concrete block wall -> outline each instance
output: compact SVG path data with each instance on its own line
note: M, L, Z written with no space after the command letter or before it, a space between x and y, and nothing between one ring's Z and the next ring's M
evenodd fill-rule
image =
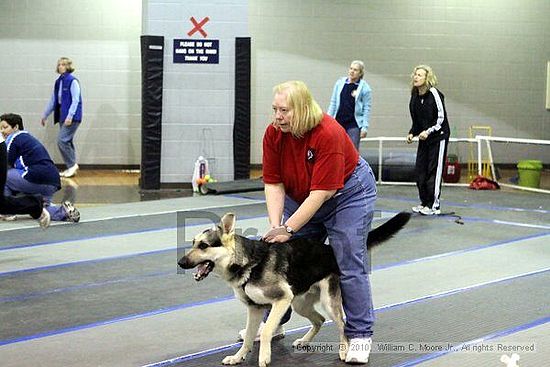
M248 36L248 2L244 0L225 1L221 0L207 2L199 0L180 1L160 0L144 1L143 26L143 34L165 36L164 62L161 179L162 183L190 182L195 162L198 156L202 155L209 159L212 174L219 180L233 180L233 149L235 37ZM219 64L189 64L173 63L173 39L219 40ZM199 23L206 17L210 19L202 28L208 34L205 39L198 31L191 36L186 35L193 27L191 16Z
M44 143L56 163L63 163L56 144L58 127L52 125L53 117L49 117L50 124L44 129L39 123L42 113L52 93L54 81L59 75L54 72L59 57L67 56L73 59L76 70L74 74L81 82L83 98L84 117L75 139L79 163L99 165L139 165L141 137L141 82L139 37L141 33L141 0L123 0L119 1L101 0L64 1L54 0L1 0L0 5L0 49L2 53L0 60L0 112L14 112L22 115L27 129Z
M492 125L495 135L523 138L550 139L550 111L545 110L546 64L550 57L550 2L541 0L514 1L510 0L427 0L423 2L371 0L276 0L122 0L118 1L96 0L3 0L0 4L0 46L3 54L0 60L0 112L16 112L23 115L28 130L44 142L57 163L62 163L56 145L57 127L41 128L39 119L53 87L55 62L62 55L74 58L84 95L85 120L76 137L80 163L99 165L136 165L140 163L141 121L141 83L139 35L157 33L166 37L162 182L189 182L194 159L200 154L211 156L219 178L232 179L232 153L234 37L252 36L252 163L261 163L261 142L264 130L271 118L272 86L285 80L300 79L308 83L321 106L327 108L334 81L345 74L351 59L363 59L366 63L366 79L373 89L373 106L369 136L404 136L410 124L407 107L409 96L409 75L414 65L424 62L433 66L440 80L440 88L445 95L454 136L466 136L468 127L473 124ZM190 16L212 18L205 26L209 38L220 40L220 63L216 65L173 64L171 39L187 37ZM536 153L550 159L547 149Z
M492 125L493 135L520 138L550 139L550 111L545 109L546 64L550 57L550 2L499 0L480 1L466 0L423 1L347 0L338 1L320 0L280 0L276 2L249 1L249 26L253 46L252 131L252 162L261 163L261 142L264 130L271 118L272 86L288 79L305 80L322 108L327 109L335 79L346 74L351 60L362 59L366 64L365 79L373 89L373 105L368 136L405 136L411 124L408 109L410 73L415 65L426 63L433 67L440 81L439 88L444 93L453 136L467 137L469 125ZM550 163L550 151L546 149L531 154L529 147L520 147L520 154L537 156Z

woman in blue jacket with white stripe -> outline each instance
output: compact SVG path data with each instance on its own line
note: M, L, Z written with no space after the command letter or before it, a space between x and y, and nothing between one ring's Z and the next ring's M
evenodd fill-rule
M26 194L39 194L43 196L45 206L53 221L65 221L78 222L80 218L80 213L70 202L66 201L60 206L51 205L53 196L61 187L59 174L46 149L41 142L23 129L23 122L20 115L10 113L0 116L0 131L6 140L8 159L8 169L4 193L7 197L21 193Z
M348 76L338 79L334 86L333 91L327 113L336 119L344 128L354 144L357 150L359 150L360 139L367 136L371 106L371 87L363 80L364 72L364 64L361 60L356 60L351 62L348 72Z
M20 195L16 197L10 196L5 196L3 190L0 190L0 219L5 220L14 220L17 214L27 214L38 221L41 228L46 229L50 224L50 214L44 207L42 197L39 195ZM6 146L3 135L0 133L0 188L5 187L7 172L7 153Z

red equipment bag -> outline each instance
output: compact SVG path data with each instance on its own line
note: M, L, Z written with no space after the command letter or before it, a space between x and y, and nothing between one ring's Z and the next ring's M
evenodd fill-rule
M483 176L479 175L478 174L472 181L469 186L470 189L479 190L495 190L500 189L500 187L498 183Z

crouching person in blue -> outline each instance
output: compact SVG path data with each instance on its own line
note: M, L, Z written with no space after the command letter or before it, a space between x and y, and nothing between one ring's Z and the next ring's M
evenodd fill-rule
M53 196L61 187L59 173L43 144L24 129L22 119L20 115L8 113L0 116L0 131L6 140L8 159L8 169L6 181L4 188L4 195L8 196L20 194L39 194L43 196L45 208L49 213L52 221L61 221L78 222L80 218L80 213L70 202L66 201L61 206L51 205Z

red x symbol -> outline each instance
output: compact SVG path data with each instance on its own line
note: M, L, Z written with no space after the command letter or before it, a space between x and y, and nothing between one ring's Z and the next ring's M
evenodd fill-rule
M188 34L188 36L194 35L193 34L198 31L199 32L206 38L207 37L207 33L202 29L202 27L205 23L209 21L209 17L205 17L200 23L197 23L196 19L193 17L190 18L190 19L194 26L194 28L186 34Z

